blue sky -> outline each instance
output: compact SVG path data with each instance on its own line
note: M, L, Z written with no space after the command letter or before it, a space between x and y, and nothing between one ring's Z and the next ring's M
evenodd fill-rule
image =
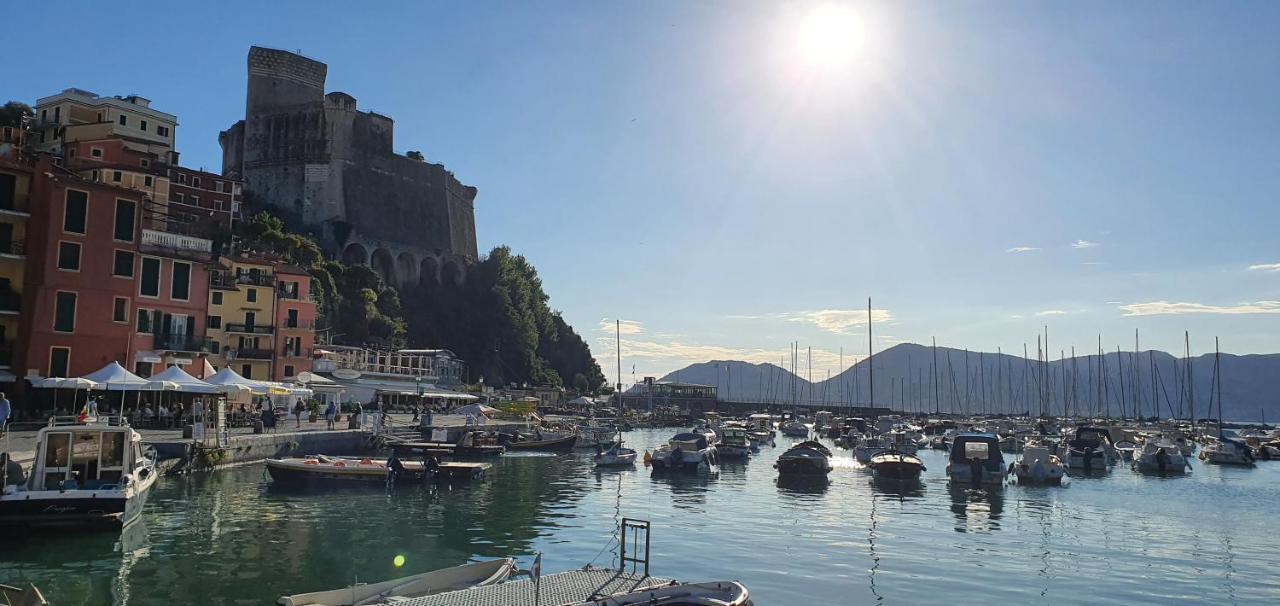
M86 4L63 12L95 17L62 23L52 39L47 28L21 27L9 34L22 59L8 61L2 96L29 102L73 85L102 94L141 94L180 119L177 141L186 165L220 168L217 133L243 115L246 51L253 44L296 50L329 64L328 88L354 94L361 106L395 118L397 150L420 150L478 188L477 219L481 249L507 243L537 265L554 305L589 339L612 377L612 317L628 320L623 349L625 374L661 374L690 362L722 357L777 362L793 340L815 348L815 375L836 370L836 352L866 353L865 306L869 295L878 311L876 348L911 340L986 350L1018 350L1048 324L1052 348L1092 348L1100 332L1107 347L1131 347L1136 328L1145 347L1179 351L1183 330L1191 330L1195 352L1210 351L1216 334L1231 353L1272 352L1280 341L1280 203L1280 40L1280 3L999 3L848 3L847 35L836 41L842 60L833 64L802 57L815 13L846 2L635 2L326 4L263 2Z

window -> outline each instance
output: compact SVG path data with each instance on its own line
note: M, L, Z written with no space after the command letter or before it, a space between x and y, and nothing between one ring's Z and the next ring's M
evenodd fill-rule
M153 331L152 314L150 310L142 309L137 309L137 332L141 334L151 334Z
M16 175L5 173L0 173L0 208L13 210L15 206L17 181Z
M103 122L103 113L98 111L97 116L97 122Z
M76 148L71 148L67 150L67 156L70 158L74 158L76 155Z
M115 210L114 239L118 241L131 242L135 240L134 231L135 233L136 212L137 204L133 201L122 199L117 199Z
M248 288L246 294L246 302L257 302L257 289L253 288Z
M172 265L171 296L173 300L185 301L189 299L190 293L190 287L191 265L188 263L174 261Z
M134 273L134 253L122 250L115 250L113 262L113 276L133 278Z
M57 292L55 300L55 316L53 330L57 332L69 333L74 332L75 325L76 307L77 297L76 293L66 292Z
M112 182L117 183L122 183L122 171L117 170L112 172Z
M127 126L127 116L123 114L121 114L118 118L118 123L121 125Z
M112 321L118 323L128 323L128 299L121 297L114 297Z
M248 364L242 364L241 375L242 376L247 379L252 379L252 366Z
M213 315L209 315L207 318L207 328L212 329L221 329L222 324L221 320L221 316Z
M90 149L91 157L96 158L101 158L103 155L103 150L100 148L94 147Z
M160 259L152 258L143 257L142 262L140 289L140 295L146 297L159 297L160 289Z
M245 312L245 320L244 322L246 330L252 330L256 322L256 312Z
M74 271L80 271L80 261L81 245L73 242L60 242L57 266L59 270Z
M173 201L179 203L185 203L185 196L181 193L174 193L172 197Z
M214 291L212 294L211 300L211 304L216 305L221 305L223 302L223 293Z
M198 188L200 187L200 177L198 176L193 176L192 179L192 186Z
M212 190L216 192L222 192L224 183L219 181L214 181L213 185Z
M96 169L94 169L91 174L92 174L92 180L95 182L100 182L101 178L100 171Z
M56 107L55 108L54 117L54 121L56 122L60 122L60 106Z
M63 231L70 233L85 234L86 228L87 202L88 196L84 191L67 190L66 194Z
M133 373L141 377L149 377L152 373L152 363L148 362L137 362Z
M150 160L146 158L142 158L141 160L140 158L140 166L144 168L148 168L150 165Z
M191 195L188 203L193 206L198 206L199 204L199 197L196 195Z
M289 328L298 328L298 310L294 309L288 309L287 312L287 322L286 326Z
M214 200L214 206L215 210L220 211L225 211L225 205L223 200Z
M41 112L41 121L47 121L48 119L47 109L42 109Z
M290 365L286 365L284 368L284 375L286 378L294 376L294 367Z
M187 180L186 179L186 174L184 173L178 173L177 177L179 185L180 184L186 184Z
M144 131L148 130L147 129L148 124L146 120L140 120L140 127L139 125L140 130Z
M220 342L216 341L210 341L210 349L211 353L216 354L221 354L221 346Z
M145 176L144 177L144 186L147 187L152 187L153 185L153 177L149 175Z
M70 348L64 347L50 347L50 369L49 376L54 377L65 377L69 375L69 366Z
M156 126L156 132L159 136L166 137L169 135L169 131L168 127L164 126Z

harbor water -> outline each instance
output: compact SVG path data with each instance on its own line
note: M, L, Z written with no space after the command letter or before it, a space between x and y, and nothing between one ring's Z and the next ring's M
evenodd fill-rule
M651 574L691 581L743 580L759 605L811 603L1098 604L1175 603L1205 600L1234 604L1280 603L1280 577L1273 572L1280 521L1280 463L1261 463L1254 470L1199 465L1185 477L1157 478L1137 475L1122 464L1098 477L1073 477L1068 487L971 489L948 484L943 452L921 451L927 470L919 485L879 486L846 450L835 449L834 468L826 484L779 485L772 463L793 439L783 438L742 464L724 464L717 475L653 475L641 465L629 470L596 470L589 455L507 455L496 459L488 480L451 488L400 487L390 492L380 488L307 493L274 489L260 464L161 480L153 490L142 520L119 535L107 533L0 541L0 583L36 583L55 604L268 604L282 594L339 587L358 580L371 582L480 559L513 556L526 568L536 552L544 553L544 572L611 564L617 555L616 528L621 516L652 521ZM652 450L677 431L668 429L624 433L629 446Z

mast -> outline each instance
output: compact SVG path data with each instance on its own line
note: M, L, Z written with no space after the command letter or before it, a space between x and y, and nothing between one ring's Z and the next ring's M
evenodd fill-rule
M971 407L971 397L969 357L969 351L966 347L965 352L965 370L966 374L965 389L964 408L967 415L969 410Z
M615 319L616 354L617 358L617 387L616 392L618 395L618 408L620 417L625 417L625 413L624 402L621 395L622 389L621 373L620 338L620 319Z
M1221 391L1222 377L1221 379L1220 357L1219 338L1215 336L1215 356L1214 360L1215 366L1216 394L1218 402L1219 411L1218 418L1218 434L1220 438L1222 435L1222 428L1223 406Z
M872 357L873 355L872 330L872 319L871 299L869 296L867 308L868 316L868 355L869 377L869 395L870 407L874 408L875 404L874 397L874 365Z
M934 388L935 414L940 414L940 408L937 375L937 362L936 337L933 337L932 356L933 360L932 362L931 371Z
M840 379L837 386L838 390L837 397L838 400L843 406L844 402L844 392L843 387L844 381L843 374L846 370L843 364L843 348L841 345L839 352L839 365L840 371L837 376Z
M1186 356L1185 360L1186 368L1186 381L1187 387L1189 412L1191 419L1191 424L1194 431L1196 423L1196 417L1194 411L1193 364L1189 344L1189 331L1184 331L1184 340L1186 351Z

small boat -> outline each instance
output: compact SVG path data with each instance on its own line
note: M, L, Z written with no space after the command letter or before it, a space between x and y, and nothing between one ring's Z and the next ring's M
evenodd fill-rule
M692 470L708 469L718 464L718 455L716 447L709 445L704 434L694 433L680 433L669 440L667 444L655 451L651 458L651 463L656 471L681 469Z
M1208 444L1200 450L1199 457L1204 462L1219 465L1246 466L1251 467L1255 465L1255 461L1252 451L1241 438L1220 435L1215 442Z
M1021 459L1011 464L1012 472L1020 485L1060 485L1066 474L1066 469L1058 456L1054 455L1048 447L1035 442L1031 442L1023 446Z
M1190 468L1189 462L1177 444L1168 438L1149 439L1134 457L1132 465L1133 469L1141 473L1172 474L1183 474Z
M594 462L597 467L624 467L634 465L638 453L633 449L623 447L621 441L613 443L608 449L596 453L594 457Z
M792 437L808 437L809 433L809 427L806 425L797 421L789 421L781 426L781 431L785 436Z
M922 462L917 456L892 449L875 454L871 457L869 465L875 478L885 480L913 480L918 479L921 473L926 470Z
M674 606L753 606L747 588L740 583L732 581L713 582L669 585L665 587L646 589L594 599L587 602L582 602L572 606L648 606L660 604Z
M862 465L869 465L871 459L874 455L887 449L889 447L881 437L868 435L859 440L854 450L855 459Z
M743 459L748 457L752 451L752 445L745 430L736 428L725 428L720 430L720 438L716 446L718 457L722 459Z
M266 460L266 468L273 481L284 485L307 486L319 484L349 483L360 484L411 483L432 480L445 480L482 478L491 467L489 463L455 462L440 462L433 457L424 462L403 460L393 457L387 461L350 457L332 457L324 455L311 455L303 457L295 457Z
M529 439L523 436L517 435L508 438L503 444L508 451L535 451L558 452L569 452L573 450L579 436L575 433L567 436L561 436L545 439L538 435L533 439Z
M1060 447L1061 451L1061 457L1070 469L1081 469L1085 471L1102 471L1107 469L1110 464L1114 462L1113 453L1114 448L1112 444L1109 430L1104 428L1082 425L1077 427L1073 438L1064 442Z
M1024 447L1023 440L1017 436L1012 434L1000 436L1000 445L1001 451L1006 453L1015 454L1022 452Z
M756 446L767 445L771 446L775 445L773 433L768 431L754 430L748 432L748 437Z
M918 449L917 437L906 431L896 429L885 434L885 438L890 449L907 454L916 454Z
M1114 443L1114 449L1116 450L1119 461L1125 461L1130 462L1134 461L1139 449L1138 445L1134 442L1127 440L1122 440Z
M20 588L4 584L0 584L0 604L12 606L48 606L49 602L44 597L41 591L33 584L29 584L26 590Z
M506 580L516 569L515 559L503 558L451 567L371 584L360 584L349 587L280 597L277 603L283 606L350 606L376 604L388 604L413 598L427 596L474 587L492 585Z
M158 478L154 458L143 445L141 435L119 419L102 417L86 423L73 418L55 417L37 433L36 454L31 472L26 478L7 477L0 484L0 529L23 531L40 528L122 528L140 517L150 489Z
M1003 456L999 448L999 438L993 434L965 433L954 436L947 466L947 475L954 484L1002 484L1006 471L1003 460Z
M831 452L828 448L816 441L811 440L800 443L792 447L779 456L774 466L782 476L795 475L827 475L833 467L830 462Z

